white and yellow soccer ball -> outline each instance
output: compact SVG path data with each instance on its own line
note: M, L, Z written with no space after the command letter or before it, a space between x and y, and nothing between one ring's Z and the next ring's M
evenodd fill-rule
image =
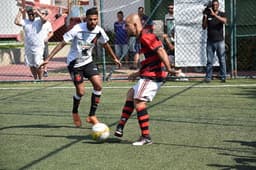
M92 131L91 135L93 140L95 140L99 142L105 141L110 135L110 131L108 126L106 124L102 123L98 123L92 126Z

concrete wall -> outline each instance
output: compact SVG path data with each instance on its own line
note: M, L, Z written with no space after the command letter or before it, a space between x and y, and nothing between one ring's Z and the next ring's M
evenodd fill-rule
M24 62L24 48L13 48L9 49L0 49L0 66L3 66L11 64L23 64ZM66 57L69 51L70 45L67 45L54 56L56 57ZM49 46L49 51L50 51L56 46Z

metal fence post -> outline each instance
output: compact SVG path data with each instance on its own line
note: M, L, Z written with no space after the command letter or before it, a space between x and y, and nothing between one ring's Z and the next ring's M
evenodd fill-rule
M230 37L231 35L230 42L230 56L231 70L230 75L231 73L231 78L234 78L233 69L234 71L234 63L233 65L234 57L234 22L233 7L234 9L233 1L235 0L231 0L230 7Z
M106 49L102 48L102 57L103 71L103 81L107 80L106 79L106 61L105 50ZM101 25L103 28L104 22L103 12L101 12L100 18L101 22ZM103 0L100 0L100 11L103 11Z
M234 0L233 5L233 9L234 25L234 34L233 32L234 36L234 77L237 78L237 28L236 30L237 24L237 14L236 10L237 12L236 5L236 0Z

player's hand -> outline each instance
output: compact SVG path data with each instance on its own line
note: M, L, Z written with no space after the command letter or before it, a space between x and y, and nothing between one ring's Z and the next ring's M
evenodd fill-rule
M118 60L116 57L116 59L114 59L115 64L119 66L118 67L119 69L122 65L123 64L119 61L121 60Z
M163 40L164 39L168 38L168 35L166 34L161 35L163 36Z
M46 60L39 66L39 68L44 67L47 63L48 65L48 62L50 61Z
M181 70L170 69L169 71L168 69L168 73L178 75L180 74Z
M139 74L139 72L135 72L131 73L128 77L128 80L133 81L135 81Z

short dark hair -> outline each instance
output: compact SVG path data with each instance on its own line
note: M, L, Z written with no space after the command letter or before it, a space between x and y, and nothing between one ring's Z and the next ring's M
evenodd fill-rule
M117 14L123 15L123 11L119 11Z
M212 0L212 5L214 1L215 2L219 3L219 1L217 0Z
M140 6L139 8L138 6L138 10L144 10L144 7Z
M86 11L86 16L91 15L98 15L98 9L95 7L91 8Z

